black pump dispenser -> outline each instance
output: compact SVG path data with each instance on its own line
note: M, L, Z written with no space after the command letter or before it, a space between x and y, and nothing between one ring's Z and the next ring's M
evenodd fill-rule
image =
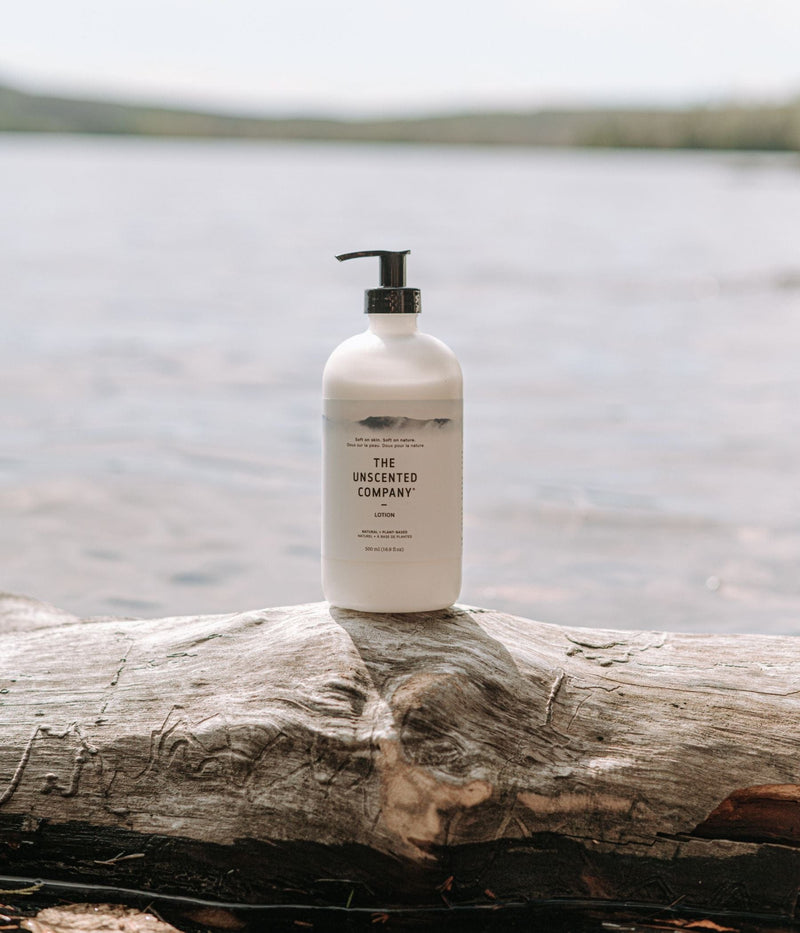
M375 250L354 252L337 255L336 258L341 261L357 258L376 256L380 258L380 287L365 290L365 313L421 313L421 294L419 289L406 287L405 259L410 250L396 251Z

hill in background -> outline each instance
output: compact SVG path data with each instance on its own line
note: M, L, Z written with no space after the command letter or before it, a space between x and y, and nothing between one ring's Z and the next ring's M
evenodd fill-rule
M70 133L219 138L290 139L497 145L711 149L800 151L800 100L774 105L725 105L679 109L638 108L598 109L546 109L523 112L478 112L414 118L354 120L311 118L272 118L235 115L194 110L33 94L0 84L0 132Z

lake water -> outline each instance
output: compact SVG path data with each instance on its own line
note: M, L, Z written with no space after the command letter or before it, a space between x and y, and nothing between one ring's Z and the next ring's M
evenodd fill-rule
M331 348L363 327L362 290L377 280L377 261L338 265L333 254L354 249L410 248L409 281L423 290L422 326L457 351L465 372L465 580L461 601L560 623L627 628L800 633L800 159L773 156L62 138L0 136L0 589L32 595L78 613L150 616L253 608L318 600L320 374Z

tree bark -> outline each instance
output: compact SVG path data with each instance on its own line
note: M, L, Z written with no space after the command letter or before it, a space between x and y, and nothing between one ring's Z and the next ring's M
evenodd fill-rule
M491 904L577 899L669 905L795 918L800 885L800 642L791 637L695 635L559 627L467 606L425 615L368 615L315 604L222 615L151 620L82 620L27 598L0 597L0 881L0 887L28 878L195 896L227 903L380 906Z

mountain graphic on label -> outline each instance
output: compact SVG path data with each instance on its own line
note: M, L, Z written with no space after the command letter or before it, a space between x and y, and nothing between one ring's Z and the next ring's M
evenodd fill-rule
M357 422L359 426L368 430L381 431L391 430L408 432L426 429L443 429L452 423L452 419L446 418L419 419L401 416L370 416Z

